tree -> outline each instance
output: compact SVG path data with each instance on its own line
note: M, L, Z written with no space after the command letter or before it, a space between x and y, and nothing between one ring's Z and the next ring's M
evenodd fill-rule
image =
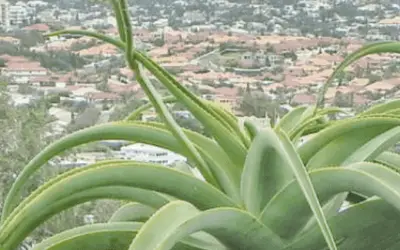
M268 117L272 119L278 114L279 110L279 103L274 101L261 91L254 92L250 90L249 85L247 87L243 95L243 97L239 107L239 110L246 116L254 116L259 118L263 118Z
M0 67L5 67L6 65L6 61L2 58L0 58Z
M18 93L26 95L33 94L35 91L36 90L29 85L25 84L22 84L18 86Z
M56 17L54 18L58 20L60 15L61 14L59 10L55 10L53 13L53 16Z
M22 47L29 48L45 42L45 39L41 33L37 31L31 30L33 31L18 31L13 34L13 36L19 39L20 39Z
M139 99L135 99L133 98L129 100L128 100L126 104L115 108L113 112L110 117L110 120L113 121L123 120L126 117L132 112L142 105L145 104L145 101Z
M96 124L100 116L101 112L99 109L95 107L89 106L80 114L73 121L69 128L69 131L75 131L92 126Z

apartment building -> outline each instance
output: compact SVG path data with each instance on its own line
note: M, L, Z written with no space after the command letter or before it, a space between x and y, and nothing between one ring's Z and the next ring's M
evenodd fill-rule
M9 14L10 25L17 26L19 26L29 24L29 12L27 6L20 4L17 3L16 5L9 6Z
M4 27L8 27L10 23L9 14L9 3L5 0L0 0L0 26Z

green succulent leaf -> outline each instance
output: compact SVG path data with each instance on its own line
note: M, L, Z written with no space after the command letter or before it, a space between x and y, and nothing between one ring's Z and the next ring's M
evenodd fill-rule
M386 53L400 53L400 42L385 41L387 42L381 42L373 43L366 45L347 56L341 64L339 64L333 73L328 80L323 86L317 100L316 109L322 107L324 101L324 97L328 89L332 84L334 80L338 75L341 72L348 66L363 57L371 54Z
M400 100L392 100L381 104L375 105L374 105L368 109L359 114L358 116L378 115L383 115L381 114L389 113L400 108Z
M33 194L34 198L27 204L12 216L0 229L0 242L7 242L7 245L13 246L18 243L32 230L43 222L47 218L53 214L75 205L82 203L81 199L77 201L73 194L81 190L111 186L117 183L121 186L125 186L149 190L168 194L182 200L187 200L201 209L205 209L223 206L234 207L238 206L232 200L212 186L202 181L178 171L153 164L149 164L133 162L128 161L124 164L115 164L97 166L80 171L75 174L63 176L52 185L47 187L38 194ZM148 205L144 202L138 202ZM33 214L36 216L29 216Z
M383 249L398 249L400 246L400 237L398 233L400 226L399 211L382 199L374 198L350 207L344 211L329 219L328 223L336 239L338 239L338 245L339 249L364 249L368 250ZM313 228L297 238L297 240L284 249L287 250L293 250L300 249L317 250L324 249L324 240L318 227Z
M182 201L176 201L165 206L154 215L142 228L130 246L130 250L141 249L162 250L173 249L176 243L188 236L194 233L202 231L206 232L213 236L217 239L229 249L280 249L284 246L282 241L271 231L260 223L253 217L249 214L242 211L231 208L221 208L208 210L204 212L200 212L192 205Z
M94 141L107 140L126 140L139 142L161 147L165 148L185 156L187 156L186 153L178 142L170 133L160 126L157 127L153 124L124 122L101 125L81 130L67 136L48 146L27 165L17 178L12 187L8 195L4 204L2 216L3 221L10 213L12 208L14 208L20 196L21 191L27 180L44 164L53 157L62 152L70 148ZM234 172L235 168L230 167L231 161L226 157L224 152L214 143L209 139L196 133L185 130L189 135L189 137L199 144L199 148L215 160L214 162L225 169L219 171L220 177L224 171L229 177L222 177L226 179L219 181L223 185L227 184L226 189L228 193L235 197L238 190L230 180L235 180L239 186L240 174ZM221 161L219 164L219 158Z
M303 161L308 169L315 169L327 166L342 165L354 152L362 147L374 138L399 125L400 125L400 119L391 117L367 117L363 118L354 118L338 122L333 126L331 126L317 134L301 145L298 151ZM360 153L365 153L364 158L359 160L361 161L369 158L371 151L357 151ZM377 154L386 149L381 148L372 153Z
M400 175L393 171L381 165L363 162L350 165L345 168L339 168L335 167L329 168L322 168L309 173L312 182L321 204L325 204L331 200L335 195L345 192L356 192L368 196L376 196L380 197L398 209L400 208L400 187L398 183L400 183ZM293 182L280 191L265 208L261 216L261 220L269 227L282 237L286 239L292 239L296 237L312 216L312 212L308 206L308 202L302 197L302 192L297 182ZM287 204L296 204L296 206L287 206Z
M127 249L132 239L141 227L143 223L129 222L114 222L112 223L96 224L79 227L66 231L51 237L36 245L32 250L66 250L77 249L98 250L121 249Z
M110 222L143 222L152 216L156 211L157 210L149 206L139 203L129 203L119 208L111 217L109 221Z
M32 250L69 250L74 249L97 250L122 249L128 249L131 242L142 226L142 223L132 222L112 222L114 223L95 224L79 227L66 231L51 237L36 245ZM194 237L190 237L177 244L172 250L208 250L210 245ZM213 245L215 250L224 250L224 248L218 248L218 245Z
M388 152L384 152L375 158L374 161L381 164L385 165L390 168L394 170L399 173L400 173L400 155L396 153L390 152L386 151Z

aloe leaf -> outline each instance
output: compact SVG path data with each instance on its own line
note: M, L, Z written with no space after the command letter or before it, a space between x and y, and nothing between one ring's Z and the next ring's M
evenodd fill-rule
M374 198L350 207L344 211L329 219L328 223L338 241L338 245L340 249L364 249L368 250L383 249L398 249L400 246L400 237L398 233L400 229L399 211L383 200ZM318 228L314 227L313 229L307 231L287 247L285 250L305 249L312 250L318 250L323 249L324 245L323 237Z
M357 150L374 138L387 131L399 125L400 125L400 119L388 117L366 117L364 118L355 118L337 122L333 125L322 131L311 138L299 147L298 151L303 161L308 169L315 169L321 167L336 165L340 165Z
M132 239L141 227L143 223L121 222L115 223L103 223L95 224L79 227L63 232L51 237L36 245L32 250L69 250L74 249L97 250L122 249L128 249ZM207 250L210 248L206 248L211 244L207 244L195 238L191 237L184 240L177 245L173 250ZM214 245L213 246L215 250L223 250L223 248L218 248L218 246Z
M133 241L128 250L153 250L161 248L160 243L164 241L176 227L195 216L199 213L199 210L191 204L186 202L180 201L175 201L168 204L156 212L143 226Z
M146 221L149 217L157 211L153 208L149 206L139 203L129 203L121 207L113 214L109 220L109 222L141 222Z
M189 201L200 209L205 209L222 206L234 207L238 206L232 200L209 184L178 171L153 164L148 164L132 162L126 162L125 164L97 166L85 170L72 175L68 175L41 191L39 194L33 194L35 197L19 211L10 218L7 224L3 225L0 231L0 242L10 242L9 245L18 244L19 240L41 223L42 223L49 214L54 214L74 205L70 200L74 201L73 193L83 190L98 187L105 187L115 185L134 187L169 194L179 199ZM57 209L51 207L53 206L57 207Z
M278 191L283 188L295 178L301 187L302 192L315 216L321 229L324 233L324 236L330 249L336 249L335 243L310 180L303 164L292 144L286 135L278 129L277 134L271 129L266 129L259 132L252 145L249 151L242 177L241 193L247 209L251 213L257 216L261 213L261 211L265 206Z
M252 141L254 140L254 139L257 135L259 131L258 127L253 122L249 120L246 120L244 123L244 127Z
M141 227L143 223L127 222L119 222L117 223L102 223L89 225L75 228L61 233L51 237L36 245L32 250L63 250L78 249L97 250L120 249L127 249L131 240Z
M380 104L374 105L368 109L358 115L359 116L363 116L377 114L381 114L388 113L394 110L396 110L400 108L400 100L393 100Z
M11 249L13 249L23 241L33 230L54 215L60 212L79 204L99 199L112 199L126 201L139 202L157 208L167 204L169 201L160 196L156 192L123 186L109 186L105 187L93 188L78 192L77 192L67 198L61 198L60 200L56 200L34 216L30 215L30 220L23 222L24 228L18 228L18 225L12 224L16 216L20 215L21 213L26 213L26 206L32 203L25 204L14 213L10 215L8 220L6 220L1 229L1 235L6 234L11 234L2 243ZM12 228L16 226L18 230ZM33 202L37 201L33 198Z
M303 116L304 113L306 112L307 108L306 106L299 106L292 110L284 116L282 118L275 127L275 128L279 129L278 128L286 132L287 133L293 130L299 123L299 122Z
M333 73L328 80L323 86L318 97L316 106L316 110L322 106L324 101L324 97L328 89L332 84L334 80L340 72L342 72L345 68L359 59L363 57L371 54L384 53L400 53L400 42L394 42L388 41L390 42L379 42L366 45L347 56L341 64L339 64Z
M315 170L309 173L313 185L321 204L325 204L331 200L335 195L345 192L356 192L368 196L376 196L380 197L392 205L398 210L400 210L400 175L384 166L372 163L365 162L353 164L345 168L332 167ZM308 203L302 196L302 192L297 182L293 182L280 191L265 208L261 216L261 221L282 237L286 239L294 239L302 230L312 216L312 211L308 208ZM296 204L296 206L287 206L287 204Z
M390 152L386 151L388 152L384 152L375 158L374 161L378 163L383 164L396 171L396 172L400 172L400 155L396 153Z
M290 140L284 132L278 130L278 135L280 139L290 161L290 166L299 185L302 192L305 197L312 212L321 230L328 247L332 250L337 249L336 245L335 240L327 223L326 218L324 214L316 193L308 173L305 167L302 162L300 157L297 152Z
M263 208L276 193L294 179L294 175L289 166L287 155L283 148L279 138L271 128L267 128L259 131L257 135L254 139L247 156L241 179L241 195L246 207L247 211L256 216L261 212Z
M201 212L191 205L182 201L176 201L165 206L154 215L142 228L132 243L130 250L140 249L163 250L172 249L177 242L194 233L202 231L209 233L230 249L281 249L284 243L271 231L265 227L249 214L240 210L225 208L214 209Z
M125 45L123 42L97 32L95 32L84 30L60 30L62 31L58 31L48 34L46 34L46 38L47 37L59 36L69 34L75 35L79 35L91 37L102 41L113 45L122 50L125 50Z
M8 194L3 208L2 221L10 214L11 210L15 205L20 196L21 190L28 179L44 164L54 156L64 151L73 147L94 141L107 140L129 140L148 144L165 148L180 154L185 155L185 153L174 137L168 132L162 129L140 123L115 123L100 125L86 129L81 130L66 136L47 147L33 159L27 165L17 178ZM189 136L193 136L194 139L199 141L200 148L206 150L213 158L213 154L218 154L223 162L224 167L226 172L228 168L233 169L229 172L234 176L236 175L232 171L236 168L230 168L224 157L224 152L219 149L211 140L203 136L189 132Z
M205 161L194 144L190 141L174 119L164 103L163 102L159 94L153 85L148 79L142 70L142 66L138 64L136 78L152 103L157 111L157 112L163 119L169 129L175 137L184 147L191 159L196 165L199 169L206 180L216 186L219 185L210 171Z
M232 129L227 121L222 118L213 110L201 101L199 98L189 91L174 79L171 75L149 58L137 51L136 51L133 56L156 77L172 94L184 104L187 108L205 127L209 131L224 150L233 160L239 167L244 163L246 151L245 145L241 142L239 134L241 131L235 130L234 137L228 128Z

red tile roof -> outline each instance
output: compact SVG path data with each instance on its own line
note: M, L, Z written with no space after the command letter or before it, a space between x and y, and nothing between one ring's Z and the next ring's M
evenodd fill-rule
M46 24L40 23L38 24L34 24L30 26L25 27L24 30L32 30L44 32L48 32L50 29L50 27Z
M292 103L299 104L312 104L316 102L316 97L314 95L308 94L297 94L293 97L292 102Z
M118 94L105 92L91 92L86 94L87 98L89 98L93 100L116 100L120 99L120 96Z

